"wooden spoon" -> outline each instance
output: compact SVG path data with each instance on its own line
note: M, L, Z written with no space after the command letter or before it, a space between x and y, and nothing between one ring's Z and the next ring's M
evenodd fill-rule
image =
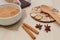
M60 19L56 13L51 10L51 8L45 5L41 5L41 9L42 11L47 13L54 18L59 25L60 25Z

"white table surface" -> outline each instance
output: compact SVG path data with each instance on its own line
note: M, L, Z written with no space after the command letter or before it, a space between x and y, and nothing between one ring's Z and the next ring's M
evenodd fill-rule
M30 11L32 7L44 4L46 5L53 6L54 8L54 4L52 0L31 0L31 6L27 8L23 9L23 15L24 15L20 21L16 24L8 27L4 27L0 26L0 40L32 40L32 39L24 30L21 26L21 23L24 22L28 23L29 25L33 26L34 29L36 27L34 26L38 23L43 24L43 25L48 23L44 23L38 22L34 20L30 17L29 12ZM50 26L51 24L51 32L47 33L44 31L44 26L42 30L40 30L36 29L41 33L38 35L36 35L36 37L37 39L35 40L60 40L60 26L58 24L54 23L49 23ZM0 4L2 4L6 2L4 0L0 0Z

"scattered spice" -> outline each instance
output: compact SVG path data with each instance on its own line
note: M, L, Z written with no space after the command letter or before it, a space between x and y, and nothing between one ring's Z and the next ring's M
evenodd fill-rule
M50 26L47 24L48 25L43 25L45 26L45 30L46 32L51 31L50 27L52 26Z
M36 26L35 27L40 29L41 31L42 25L40 24L36 24Z
M47 24L48 25L44 25L46 33L47 31L47 33L52 30L49 28L52 26L50 26ZM37 25L35 27L39 29L40 30L41 30L43 25L39 24L35 24Z

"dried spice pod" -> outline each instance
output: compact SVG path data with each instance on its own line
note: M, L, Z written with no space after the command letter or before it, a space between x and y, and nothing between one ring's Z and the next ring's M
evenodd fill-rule
M35 27L40 29L41 30L42 29L42 25L40 24L36 24L36 26Z
M47 33L52 30L49 28L52 27L48 25L48 24L43 26L45 26L45 30Z

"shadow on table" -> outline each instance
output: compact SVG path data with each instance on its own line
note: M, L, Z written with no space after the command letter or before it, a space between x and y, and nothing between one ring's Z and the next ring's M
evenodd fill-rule
M17 31L20 26L26 17L27 15L26 16L26 11L24 9L22 13L23 13L23 14L22 18L16 23L12 25L6 26L1 26L0 24L0 28L3 28L8 30Z

